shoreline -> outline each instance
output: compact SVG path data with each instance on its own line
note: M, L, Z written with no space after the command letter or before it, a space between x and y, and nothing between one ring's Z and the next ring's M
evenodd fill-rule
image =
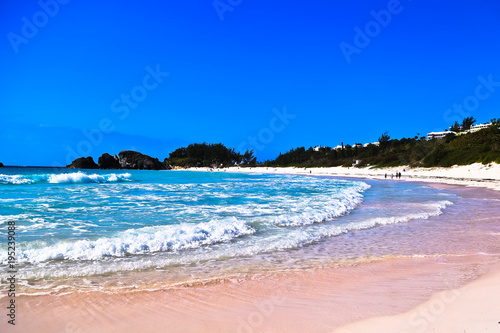
M287 174L317 176L327 176L368 179L384 179L390 181L415 181L472 187L480 187L500 191L500 164L492 163L485 165L478 163L462 166L455 166L448 168L441 167L427 168L412 168L405 166L382 168L368 168L322 167L303 168L293 167L232 167L213 170L220 172L249 173L274 174ZM193 171L210 171L206 168L195 168L179 169L180 170ZM391 175L397 172L403 173L401 179L391 179Z
M132 332L136 331L163 332L166 327L172 332L218 332L222 331L245 332L304 332L390 332L387 327L395 327L394 332L425 332L435 327L440 331L457 331L465 326L453 319L466 318L471 321L467 327L496 329L499 317L492 324L490 319L497 316L498 303L491 297L485 300L483 296L496 293L500 279L499 247L492 253L470 253L462 255L433 255L422 257L386 258L340 267L318 267L300 271L276 272L248 279L221 280L217 283L150 291L144 290L114 293L98 292L78 292L66 295L20 296L18 312L19 324L13 329L0 321L0 330L8 332L26 331L49 332L106 332L113 331ZM337 176L330 169L291 169L283 173L320 176ZM500 197L499 193L484 189L468 189L476 195ZM475 317L463 312L476 307L485 313L488 323L474 311ZM341 177L354 178L381 178L380 173L370 177L348 174ZM497 225L499 220L494 215L484 217ZM432 318L421 315L427 308ZM252 168L251 172L264 173L260 169ZM66 318L59 321L52 318ZM4 299L0 299L2 308ZM385 169L380 171L384 175Z
M488 290L476 293L482 289L497 285L491 292L499 291L500 264L489 255L477 255L414 258L394 258L339 268L320 268L302 271L276 273L259 279L220 283L205 287L177 288L167 290L143 291L110 294L103 292L79 293L55 296L26 296L17 298L18 306L16 327L7 326L5 322L0 322L0 328L6 332L108 332L112 331L129 332L200 332L334 332L345 333L370 332L427 332L429 328L446 324L444 331L459 331L462 326L454 320L455 308L473 308L481 304L480 310L488 313L484 318L494 318L500 300L473 298L478 295L487 295ZM496 321L490 321L483 327L496 328ZM431 313L426 318L423 311Z

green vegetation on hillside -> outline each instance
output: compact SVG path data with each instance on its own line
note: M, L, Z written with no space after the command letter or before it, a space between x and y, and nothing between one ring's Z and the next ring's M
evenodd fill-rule
M99 167L91 157L77 159L68 167L81 168L96 168L149 169L160 170L175 167L227 167L236 165L245 166L253 166L257 165L274 167L279 166L313 167L350 166L363 167L367 166L384 167L407 165L413 167L422 166L426 167L439 166L448 167L454 165L465 165L478 162L486 164L493 162L500 163L500 120L492 119L492 125L487 128L471 133L465 133L464 130L471 128L475 121L474 117L466 117L461 125L457 122L450 127L451 131L442 139L427 140L426 137L391 139L388 132L383 133L375 144L361 145L363 144L346 145L341 148L322 147L312 148L299 147L279 155L276 159L262 163L258 163L252 149L242 154L221 144L195 143L175 150L161 163L158 159L132 151L121 151L118 157L105 154L99 158Z
M476 132L455 136L452 132L443 139L427 140L423 137L396 139L391 140L387 132L381 135L379 139L379 145L370 144L364 148L360 143L353 146L347 145L342 149L333 149L329 147L323 147L316 151L311 147L307 149L300 147L279 155L275 160L264 162L263 166L286 166L309 167L351 166L357 162L356 167L363 167L369 165L379 167L385 167L405 165L430 167L435 166L441 166L464 165L478 162L486 164L492 162L500 163L500 121L493 119L493 125L485 129ZM469 128L475 121L471 116L463 121L463 127Z
M448 167L454 165L465 165L479 162L485 164L493 162L500 163L500 122L495 122L497 123L485 129L476 132L458 136L454 136L436 141L433 150L423 160L423 165L427 167L432 166L439 166Z
M179 148L172 152L164 161L164 165L184 167L220 167L221 165L225 167L232 166L236 164L251 165L256 165L256 158L253 154L253 150L247 150L243 155L233 149L225 147L222 143L214 144L200 143L202 144L194 143L196 144L191 144L186 147Z

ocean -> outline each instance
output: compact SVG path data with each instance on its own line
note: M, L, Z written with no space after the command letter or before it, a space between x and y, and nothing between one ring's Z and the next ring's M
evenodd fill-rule
M459 252L461 244L425 246L429 234L445 234L457 229L456 223L465 212L459 203L466 200L455 192L421 183L393 180L369 180L272 174L250 174L221 172L120 170L72 170L66 169L5 167L0 170L0 226L5 232L0 244L7 250L7 225L16 223L16 264L19 294L69 293L78 290L95 290L154 289L235 277L242 278L271 272L348 264L392 256L434 255L438 253ZM8 253L2 250L0 276L6 276ZM443 220L438 217L448 212L451 218Z

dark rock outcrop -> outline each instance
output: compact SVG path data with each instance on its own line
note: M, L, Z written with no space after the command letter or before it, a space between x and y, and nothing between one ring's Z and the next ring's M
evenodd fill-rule
M78 158L71 163L71 164L66 166L67 168L80 169L98 169L98 165L94 162L93 158L89 156L90 157L83 158L85 157Z
M118 157L105 153L98 159L98 164L96 164L90 156L86 158L82 157L75 160L66 168L91 169L130 169L153 170L160 170L171 169L167 167L156 158L151 157L135 151L130 151L126 150L119 153Z
M172 170L173 168L170 164L168 158L165 158L163 162L163 166L164 165L166 170Z
M0 162L0 167L4 167L3 163Z
M98 165L99 169L119 169L121 168L119 160L117 156L113 156L107 153L104 153L98 160Z
M165 166L156 158L151 157L135 151L126 150L119 153L119 163L122 169L137 169L160 170L166 170Z

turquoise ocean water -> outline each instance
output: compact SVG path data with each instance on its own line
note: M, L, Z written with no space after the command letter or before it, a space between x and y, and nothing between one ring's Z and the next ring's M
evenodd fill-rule
M421 223L440 215L460 198L448 191L410 182L362 180L286 175L267 175L214 172L116 170L80 170L6 167L0 170L0 227L6 231L9 220L16 223L16 247L18 275L26 292L31 293L49 288L66 290L72 287L81 288L81 284L118 285L136 283L138 271L156 278L179 281L197 276L217 276L245 270L249 267L281 269L298 268L302 262L397 254L404 248L370 248L365 241L349 242L355 232L365 231L365 238L383 238L385 233L402 232L390 228L395 225ZM2 271L7 261L6 251L1 252ZM6 249L6 239L1 246Z

